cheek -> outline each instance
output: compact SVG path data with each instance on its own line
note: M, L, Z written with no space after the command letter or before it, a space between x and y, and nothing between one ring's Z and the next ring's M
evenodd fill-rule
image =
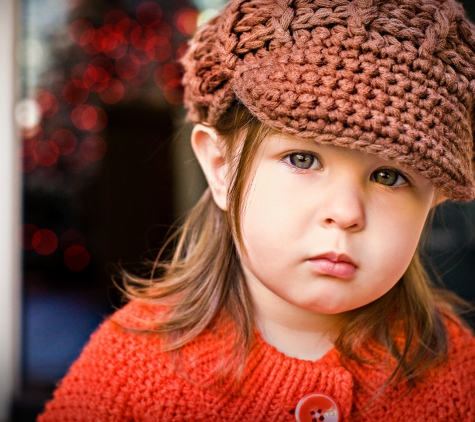
M247 196L244 202L242 217L243 234L256 232L260 230L262 235L267 235L266 226L275 225L275 222L279 220L285 212L283 208L284 202L280 199L285 195L277 196L272 187L274 183L271 178L261 174L262 171L256 174L252 183L248 190Z
M266 259L266 252L271 254L276 244L276 240L280 238L279 229L281 226L280 221L285 218L285 211L280 203L278 203L267 190L260 188L260 185L254 185L250 191L244 209L241 222L241 227L245 250L253 255L258 255L260 259Z
M305 189L297 190L292 178L282 177L281 173L272 168L261 166L254 179L244 203L241 226L245 246L249 253L253 253L260 261L273 261L284 253L292 253L291 245L302 242L309 230L313 206Z
M379 236L374 248L376 254L375 259L379 260L381 266L381 270L390 276L392 284L395 284L402 276L407 269L413 257L419 243L427 216L428 211L424 206L422 209L412 210L412 212L400 212L395 214L399 217L389 221L381 220L379 226Z

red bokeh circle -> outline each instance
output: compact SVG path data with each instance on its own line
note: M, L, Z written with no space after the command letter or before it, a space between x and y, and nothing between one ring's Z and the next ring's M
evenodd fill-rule
M107 88L99 92L99 95L102 101L108 104L114 104L120 101L124 96L125 88L122 82L118 79L113 78L109 82Z
M164 88L163 93L166 100L172 105L179 105L183 103L183 90L181 86L179 87L169 87L167 84Z
M184 8L177 11L174 18L176 28L182 33L186 35L191 35L195 32L197 27L198 13L197 9L188 8Z
M94 32L94 28L91 22L85 19L77 19L69 25L68 31L70 37L73 42L82 46L90 43L93 37Z
M71 105L78 105L83 103L87 100L89 95L89 91L84 87L82 83L75 83L72 81L68 81L63 88L62 94L64 99Z
M103 138L96 135L92 135L85 138L81 143L80 150L83 157L88 161L98 161L103 158L106 153L107 149L107 145Z
M124 36L123 31L117 30L115 26L110 25L106 25L95 32L94 37L92 41L93 46L97 51L102 52L109 56L116 58L122 56L126 53L127 49L127 41Z
M73 132L67 129L59 129L52 134L51 141L54 142L58 147L59 153L62 155L67 155L71 153L75 150L77 143L76 137Z
M126 80L130 80L134 78L138 75L140 71L140 66L139 61L135 56L131 54L121 58L116 61L116 72L121 78Z
M78 129L88 131L94 132L98 132L104 129L107 123L107 115L103 109L98 107L82 104L73 109L71 116L71 119L73 123Z
M104 25L112 25L116 26L116 28L122 28L121 26L117 27L118 23L119 24L124 25L127 20L129 19L127 13L122 10L116 9L111 11L106 14L103 20Z
M39 141L33 153L33 155L37 163L42 166L47 167L51 166L57 162L60 153L58 145L54 142L50 141Z
M100 66L89 65L83 76L83 80L85 87L91 91L95 92L99 92L106 88L109 82L110 78L109 74L106 69Z
M137 19L142 25L149 26L157 26L161 19L162 13L161 7L155 2L151 1L144 1L137 7L136 11L136 15Z
M58 111L59 107L59 103L56 97L52 93L45 91L39 91L36 96L36 100L41 110L43 118L50 118L54 116Z
M25 173L29 173L33 171L37 166L38 164L33 155L29 155L31 156L23 156L22 159L22 171Z
M56 235L53 231L46 229L39 230L33 235L31 244L37 253L41 255L49 255L56 251L58 244L58 239Z
M90 254L84 246L80 245L72 245L66 249L64 253L63 258L65 264L70 270L75 271L81 271L87 267L90 261Z

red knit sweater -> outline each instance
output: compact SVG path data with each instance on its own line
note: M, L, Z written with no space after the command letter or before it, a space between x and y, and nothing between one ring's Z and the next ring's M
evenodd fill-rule
M376 389L384 383L388 372L377 366L362 366L356 363L343 367L335 348L315 362L299 360L285 356L258 336L248 360L240 393L233 395L226 392L226 388L206 387L210 382L212 370L220 353L227 346L214 334L207 331L183 348L183 365L196 382L192 382L177 371L168 354L160 352L160 341L157 335L138 334L123 330L109 319L96 332L55 393L37 422L102 421L295 421L294 412L299 399L310 393L321 392L331 396L338 404L343 421L475 421L475 340L467 330L452 322L446 322L450 338L450 350L448 360L443 367L432 371L406 395L403 387L388 397L381 397L360 414L354 414L370 401ZM114 319L126 325L137 325L138 319L147 320L151 316L142 305L130 304L115 314Z

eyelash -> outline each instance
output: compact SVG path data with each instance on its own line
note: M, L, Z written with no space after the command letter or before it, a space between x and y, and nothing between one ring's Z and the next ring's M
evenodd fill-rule
M372 172L370 178L373 181L387 188L392 189L397 189L403 186L411 186L412 184L410 178L400 171L396 169L389 167L380 168ZM283 161L293 169L296 171L320 170L323 166L319 157L315 153L307 151L298 151L287 154L283 157ZM376 175L379 173L383 173L388 172L396 174L396 183L401 177L405 182L401 184L395 184L391 185L379 182L376 179ZM298 156L304 156L313 158L308 168L300 167L292 162L292 158ZM317 168L311 168L316 161L320 166Z

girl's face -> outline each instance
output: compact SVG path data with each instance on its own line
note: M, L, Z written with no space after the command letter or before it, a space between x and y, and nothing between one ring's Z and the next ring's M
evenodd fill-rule
M425 222L434 200L435 189L431 183L417 174L404 169L399 164L355 150L317 143L283 134L268 135L259 148L254 164L255 175L251 181L243 206L242 230L243 246L241 257L243 271L258 312L260 307L265 306L273 312L291 316L296 312L319 314L340 314L367 304L381 297L397 283L407 268L415 251Z

